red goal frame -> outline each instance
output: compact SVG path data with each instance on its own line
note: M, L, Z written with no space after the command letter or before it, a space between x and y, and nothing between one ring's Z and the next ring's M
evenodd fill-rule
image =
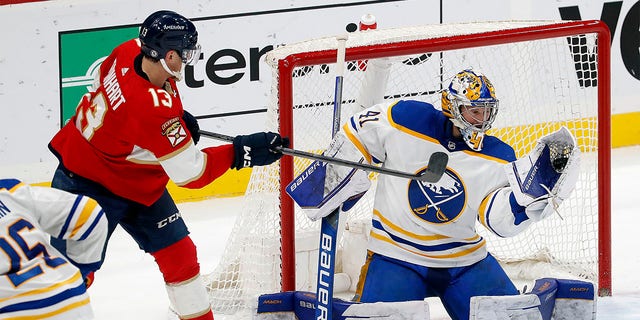
M598 295L603 296L612 295L611 258L611 164L610 49L611 39L609 29L606 24L599 20L588 20L584 21L573 21L530 27L526 27L500 31L496 31L387 44L346 48L346 61L363 60L377 58L387 55L409 55L432 51L441 51L535 40L591 33L597 34L598 88L598 234ZM278 85L279 97L279 130L281 135L293 138L293 85L292 78L294 68L327 63L335 63L336 49L304 53L292 54L278 61L279 79ZM292 200L286 193L286 186L294 177L293 157L285 155L280 162L280 179L281 219L282 291L295 291L295 236L294 205ZM291 140L291 147L295 146L295 141Z

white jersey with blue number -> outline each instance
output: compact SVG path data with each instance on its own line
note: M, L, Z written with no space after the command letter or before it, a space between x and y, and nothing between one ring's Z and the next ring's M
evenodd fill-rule
M78 263L89 264L99 261L106 238L107 222L100 206L93 199L51 188L30 186L14 179L1 179L0 184L0 262L0 318L21 320L50 319L93 319L93 315L83 279L79 270L54 248L48 243L51 236L67 240L69 258Z
M441 180L436 183L421 182L383 174L379 175L374 204L373 223L368 249L380 254L423 266L436 267L453 267L470 265L484 258L487 253L485 241L476 231L476 221L480 221L490 229L491 214L495 213L496 219L513 219L509 197L508 181L503 169L505 163L515 160L514 151L509 145L492 136L485 136L482 151L474 152L461 140L454 139L451 134L452 125L448 118L430 104L416 101L399 101L389 106L385 104L377 105L356 114L344 125L343 131L370 163L382 163L385 168L417 174L425 170L431 154L438 151L448 153L449 159L446 170Z

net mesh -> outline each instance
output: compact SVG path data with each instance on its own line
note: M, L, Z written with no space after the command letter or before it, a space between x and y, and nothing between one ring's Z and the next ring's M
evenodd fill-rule
M489 134L496 135L514 147L518 158L530 151L540 137L566 126L576 137L583 156L578 184L571 197L563 202L558 214L536 224L517 237L502 239L477 226L478 232L487 239L489 251L502 262L512 278L551 276L577 277L597 282L598 236L598 196L597 65L596 34L577 35L442 51L433 50L398 56L391 50L370 61L366 71L360 70L356 61L348 61L344 77L342 115L342 121L374 100L394 101L398 99L414 99L440 106L440 92L460 70L469 69L483 73L492 81L500 102L498 116ZM207 276L212 305L218 318L248 312L259 294L281 291L279 165L254 168L243 204L219 266ZM335 78L333 62L294 67L292 92L279 92L279 77L278 62L292 54L336 49L336 38L324 38L281 47L267 54L267 62L272 66L273 78L266 127L270 130L279 130L280 96L293 94L293 139L296 149L319 153L330 143ZM528 21L443 25L369 31L351 34L346 48L402 46L416 40L496 31L548 24L553 22ZM296 207L295 213L296 261L296 290L314 291L320 222L312 222ZM370 219L376 176L371 174L374 186L352 210L341 215L339 237L345 226ZM364 256L364 252L351 252L339 244L336 271L341 272L342 257ZM310 159L294 158L295 176L310 164Z

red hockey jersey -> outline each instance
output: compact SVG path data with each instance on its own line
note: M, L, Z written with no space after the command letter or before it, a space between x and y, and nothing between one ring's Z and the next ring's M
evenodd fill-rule
M202 150L197 149L182 119L183 108L175 81L170 78L162 89L157 87L136 72L134 61L140 53L140 44L137 38L117 46L101 65L96 90L83 96L73 117L51 140L49 147L68 170L101 184L115 194L149 206L161 196L170 178L178 185L189 188L202 188L229 169L234 157L232 145L206 148Z

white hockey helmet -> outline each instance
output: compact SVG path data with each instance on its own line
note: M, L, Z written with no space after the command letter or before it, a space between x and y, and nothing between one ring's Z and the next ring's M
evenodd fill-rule
M454 125L460 129L463 139L472 150L479 151L482 149L482 142L485 132L490 129L494 121L498 111L498 99L496 99L494 87L486 76L471 70L464 70L455 75L447 89L442 91L442 110L445 115L450 118ZM473 124L463 116L463 112L472 119ZM473 112L464 112L468 110Z

